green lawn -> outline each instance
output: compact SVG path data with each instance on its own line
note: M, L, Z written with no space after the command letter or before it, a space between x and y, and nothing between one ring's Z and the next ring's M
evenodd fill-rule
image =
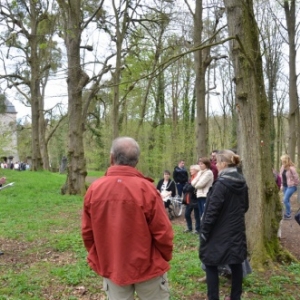
M86 263L86 252L83 246L80 234L80 228L82 204L82 197L76 196L64 196L60 195L60 189L65 181L65 175L43 172L1 170L2 174L7 177L7 182L15 182L14 186L1 191L0 198L0 249L4 250L4 255L0 256L0 300L51 299L99 299L106 299L104 294L101 290L101 278L91 271ZM171 269L168 274L171 291L171 300L193 300L205 299L206 284L197 281L205 275L201 269L198 257L198 236L183 233L183 225L174 225L175 234L173 259L171 263ZM244 290L243 299L283 299L288 300L299 299L298 292L300 281L300 263L289 265L277 265L263 273L259 273L255 271L244 280ZM227 279L221 278L221 291L223 295L227 294L230 286ZM88 175L97 178L104 173L94 172Z

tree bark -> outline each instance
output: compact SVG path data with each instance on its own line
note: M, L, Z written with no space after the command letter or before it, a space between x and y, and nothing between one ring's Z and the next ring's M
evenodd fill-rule
M296 36L296 0L284 0L284 8L286 19L287 28L289 45L289 125L288 148L288 153L292 160L295 161L295 154L297 138L299 135L299 103L297 91L297 84L296 61L296 46L295 42ZM299 154L298 156L298 161L300 162ZM299 153L299 147L298 150Z
M281 207L278 195L278 191L272 173L270 144L269 113L269 106L265 92L262 67L262 63L257 25L254 15L252 1L236 0L224 0L228 23L229 34L237 38L231 42L231 52L235 74L234 80L236 84L236 104L240 127L240 135L241 143L240 148L243 165L243 172L245 176L249 187L250 205L249 210L246 215L246 230L248 241L248 247L251 257L251 261L254 267L262 267L266 260L271 258L274 259L279 252L279 243L277 237L277 232L281 215Z
M205 104L205 90L206 92L205 83L205 75L206 69L204 63L203 63L205 59L204 54L208 51L196 51L194 55L195 57L195 71L196 75L195 86L195 92L197 104L196 107L196 144L197 154L199 157L207 155L207 143L208 139L207 134L206 113ZM199 46L202 42L202 33L203 29L202 18L202 14L203 10L202 5L202 0L196 0L196 4L194 18L194 42L195 46Z
M83 140L84 126L85 122L83 114L82 91L89 79L87 74L82 70L80 62L80 48L82 29L82 14L81 10L82 2L78 0L76 1L69 1L68 4L64 1L58 0L60 7L63 12L63 17L65 20L65 24L64 37L67 50L68 66L68 77L67 81L68 85L68 107L69 119L68 142L68 172L66 185L62 189L62 193L73 194L84 194L86 190L85 185L85 178L87 174Z

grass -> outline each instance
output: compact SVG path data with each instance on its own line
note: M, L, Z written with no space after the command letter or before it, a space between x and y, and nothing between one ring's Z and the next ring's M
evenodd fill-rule
M63 300L88 299L106 299L104 293L101 289L101 278L88 268L86 261L86 252L83 246L80 234L80 228L82 204L82 196L61 196L60 189L65 181L65 175L43 172L21 172L10 170L2 170L2 175L6 176L8 182L15 182L14 186L1 191L0 198L0 246L5 252L0 258L0 300L55 299ZM171 300L197 300L206 298L206 284L198 282L205 275L198 258L198 239L195 235L183 233L183 225L173 224L175 234L173 259L171 263L171 269L168 273L171 295ZM300 264L293 263L289 265L276 265L276 269L271 270L261 273L255 271L244 279L244 288L243 299L284 299L288 300L299 299L298 288L300 281ZM220 287L221 299L230 290L230 285L227 279L220 277ZM93 172L88 175L97 178L104 173L98 172Z

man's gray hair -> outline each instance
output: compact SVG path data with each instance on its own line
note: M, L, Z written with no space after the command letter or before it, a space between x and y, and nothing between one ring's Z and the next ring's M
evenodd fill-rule
M138 162L140 153L140 149L138 144L133 138L129 137L117 137L112 143L111 151L110 152L113 158L115 166L116 165L126 165L130 166L135 167Z

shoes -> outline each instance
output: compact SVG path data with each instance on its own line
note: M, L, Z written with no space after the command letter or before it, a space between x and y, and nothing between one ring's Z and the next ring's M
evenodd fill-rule
M288 220L292 218L291 215L284 214L284 220Z
M183 231L185 232L183 233L188 233L193 231L189 229L187 229Z
M3 255L4 254L0 249L0 255Z
M195 230L194 229L193 234L199 234L199 231Z

